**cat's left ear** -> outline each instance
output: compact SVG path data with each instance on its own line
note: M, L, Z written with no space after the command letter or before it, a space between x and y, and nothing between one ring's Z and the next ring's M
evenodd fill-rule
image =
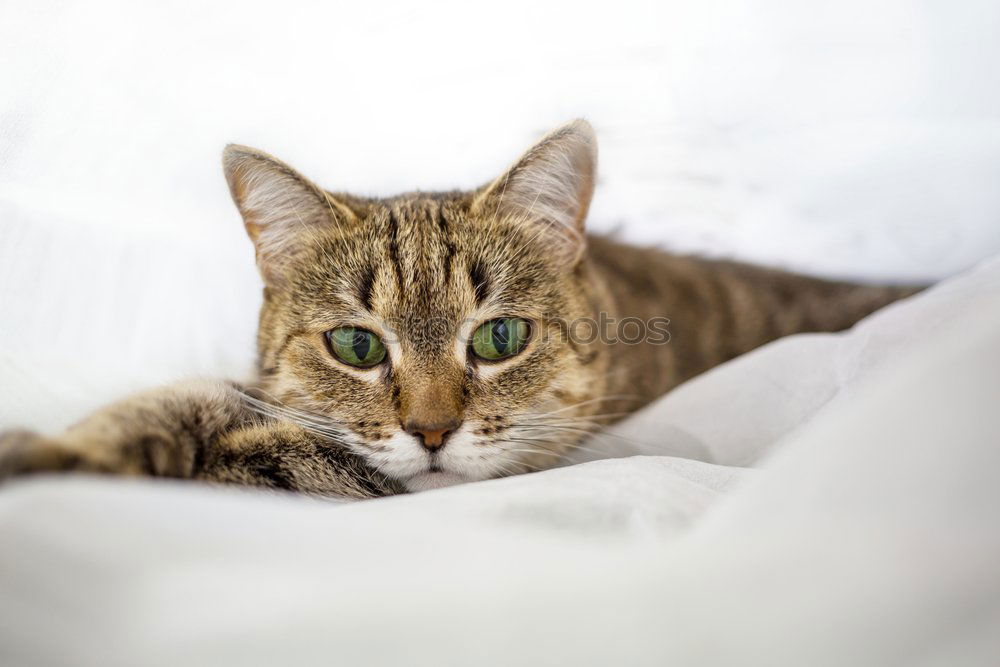
M582 258L585 248L584 224L591 200L596 179L597 145L592 127L585 120L575 120L551 132L525 153L506 173L483 189L474 200L471 210L478 215L493 215L540 228L535 237L568 266L575 266Z
M226 147L223 154L223 167L232 197L243 218L247 233L256 247L258 266L265 281L269 284L280 284L289 263L304 246L307 236L316 230L354 220L354 212L284 163L267 154L252 148L231 144Z

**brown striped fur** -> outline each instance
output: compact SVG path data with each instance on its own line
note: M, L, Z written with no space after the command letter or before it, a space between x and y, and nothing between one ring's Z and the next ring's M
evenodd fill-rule
M591 238L589 252L594 271L610 290L609 310L617 317L669 318L670 343L666 345L616 345L616 365L623 370L609 389L609 393L638 393L638 404L644 404L693 376L775 339L800 332L833 332L843 330L881 307L916 292L920 288L865 285L819 279L741 263L672 255L653 248L638 248L603 238Z
M230 190L256 248L265 289L259 329L259 374L252 399L230 384L201 382L136 397L109 408L54 440L17 432L0 438L0 475L47 469L79 469L190 478L357 498L421 488L547 468L598 427L653 400L686 379L776 338L798 332L840 330L913 289L831 282L738 263L677 256L584 234L583 226L595 181L596 145L590 126L578 120L545 137L494 182L474 192L412 193L381 200L325 192L283 163L254 149L231 145L223 157ZM470 353L468 341L477 326L494 318L515 316L531 322L532 336L520 354L498 362L484 362ZM350 325L374 332L387 343L387 360L364 370L338 361L325 343L325 331ZM584 322L620 324L625 317L658 324L670 337L649 335L635 343L570 335Z

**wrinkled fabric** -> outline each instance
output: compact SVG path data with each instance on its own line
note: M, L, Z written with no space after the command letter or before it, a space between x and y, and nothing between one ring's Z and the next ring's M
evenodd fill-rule
M954 276L1000 250L1000 87L995 84L1000 6L993 1L804 3L792 0L621 2L598 10L567 2L509 2L480 10L465 2L157 4L113 1L6 4L0 24L0 426L56 432L128 392L196 375L242 379L252 372L260 287L251 250L220 173L219 154L228 141L257 145L331 190L383 195L414 189L472 188L492 180L543 131L580 114L594 123L601 146L600 177L587 225L635 240L839 277L913 283L950 278L930 291L880 311L844 334L795 336L772 344L694 379L594 440L566 468L357 504L153 480L41 478L0 487L0 665L665 665L995 665L1000 651L1000 272L996 259Z
M6 664L329 664L568 664L991 664L1000 649L1000 410L1000 261L874 315L846 335L816 337L814 354L835 361L824 379L791 372L802 361L802 339L783 340L677 390L707 421L673 415L671 394L620 428L668 451L684 431L716 460L755 460L753 469L655 454L598 460L538 473L353 504L159 481L48 478L18 483L0 490L0 654ZM778 424L736 440L731 436L747 406L725 399L762 379L782 388L755 399L755 409L783 415ZM919 341L871 348L939 315L942 324ZM793 428L782 402L818 389L815 399L794 402L801 419ZM766 445L770 433L786 434Z

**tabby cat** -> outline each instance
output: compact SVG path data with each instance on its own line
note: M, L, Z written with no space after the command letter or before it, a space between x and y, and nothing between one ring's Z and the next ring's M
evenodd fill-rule
M473 192L411 193L382 200L324 191L283 163L255 149L230 145L222 161L230 190L254 245L265 288L258 333L259 375L247 387L220 381L191 382L126 399L53 438L17 430L0 438L0 477L47 470L79 470L204 480L361 498L549 468L597 427L645 404L692 376L774 339L797 332L839 330L913 290L832 282L737 263L682 257L585 235L584 224L595 183L596 145L591 126L578 119L543 138L495 181Z

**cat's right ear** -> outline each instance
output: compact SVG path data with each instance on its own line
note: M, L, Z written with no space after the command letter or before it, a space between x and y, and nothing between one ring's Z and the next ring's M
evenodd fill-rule
M258 265L265 282L273 285L280 284L289 261L304 247L306 237L318 229L354 220L353 212L286 164L265 153L249 147L230 144L223 151L223 167L232 197L243 218L247 233L255 245Z
M537 228L533 236L567 267L575 266L583 256L585 248L584 223L593 193L596 175L597 145L592 126L579 118L553 131L531 148L499 178L478 192L472 204L472 211L480 215L485 214Z

